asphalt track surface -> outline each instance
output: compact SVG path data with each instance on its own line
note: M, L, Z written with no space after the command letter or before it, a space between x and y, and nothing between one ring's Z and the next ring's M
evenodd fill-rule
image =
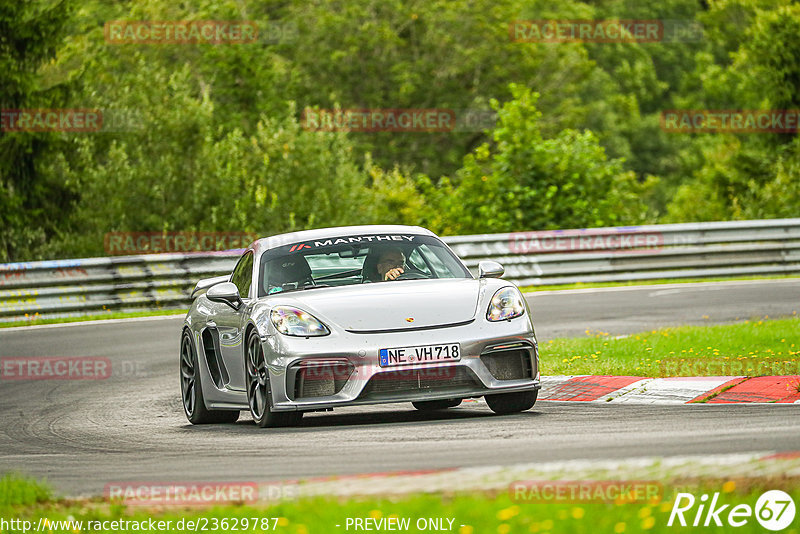
M800 406L722 405L643 406L541 402L528 412L502 417L493 415L484 404L469 404L444 413L422 414L406 404L341 409L331 413L308 414L298 428L260 430L244 412L237 424L194 427L186 422L180 402L177 360L180 318L164 318L0 331L0 357L45 356L94 356L111 358L113 370L110 379L91 381L0 381L0 471L18 471L49 480L62 494L102 494L105 485L114 482L265 481L373 472L501 465L581 459L623 459L632 457L800 450ZM788 316L800 311L800 280L783 280L622 288L529 295L540 339L581 334L587 329L621 334L668 325L722 323L758 316Z

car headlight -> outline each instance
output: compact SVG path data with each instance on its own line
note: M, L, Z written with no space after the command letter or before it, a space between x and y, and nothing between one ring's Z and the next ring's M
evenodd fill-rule
M525 308L521 295L517 289L512 287L507 287L497 291L492 298L487 313L487 319L494 322L498 321L507 320L524 315Z
M278 331L284 335L304 337L317 336L324 336L330 334L330 330L321 322L315 317L309 313L292 307L284 306L274 308L271 312L270 317L273 324Z

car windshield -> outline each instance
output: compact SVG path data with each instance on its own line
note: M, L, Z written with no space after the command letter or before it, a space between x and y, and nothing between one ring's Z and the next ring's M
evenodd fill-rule
M261 255L259 296L312 288L364 284L385 281L388 271L394 270L395 282L416 279L473 278L470 273L453 253L436 237L404 234L371 234L319 239L285 245L270 250Z

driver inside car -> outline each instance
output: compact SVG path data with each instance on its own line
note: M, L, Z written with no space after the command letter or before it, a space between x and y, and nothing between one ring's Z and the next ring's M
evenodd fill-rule
M404 273L405 257L401 250L392 248L382 252L377 261L377 270L380 280L385 281L397 279L400 275Z
M405 255L401 249L394 247L382 249L374 256L374 267L365 265L373 262L365 262L364 274L364 280L373 282L395 280L405 272Z

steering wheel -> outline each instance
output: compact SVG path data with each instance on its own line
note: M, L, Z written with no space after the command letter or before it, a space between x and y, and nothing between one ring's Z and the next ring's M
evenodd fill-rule
M424 273L420 271L414 270L407 270L398 276L395 280L404 280L425 279L430 278Z

